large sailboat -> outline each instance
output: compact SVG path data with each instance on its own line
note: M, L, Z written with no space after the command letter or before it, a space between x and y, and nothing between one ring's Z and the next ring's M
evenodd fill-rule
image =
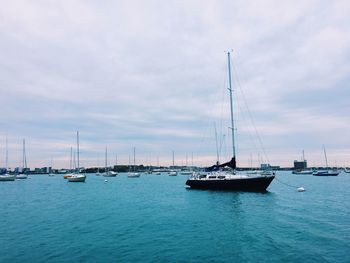
M216 164L207 168L208 173L202 174L195 174L186 181L186 185L190 186L190 188L197 189L222 190L240 191L259 192L266 192L266 190L275 177L274 173L262 174L256 174L252 175L245 173L240 173L236 171L235 137L233 105L233 91L231 81L231 61L230 52L227 53L228 65L229 90L230 100L231 123L232 141L232 159L228 162L221 164ZM232 168L228 171L225 171L224 167Z
M326 170L319 170L314 172L313 175L316 176L338 176L339 174L339 173L336 169L330 170L328 168L328 163L326 151L325 146L323 146L324 154L326 165Z
M71 175L71 176L67 178L68 182L85 182L86 178L86 176L85 174L81 174L80 171L79 154L79 131L77 131L77 171Z
M8 139L6 135L6 162L5 160L6 165L6 169L5 174L0 175L0 181L15 181L16 177L15 176L8 173Z

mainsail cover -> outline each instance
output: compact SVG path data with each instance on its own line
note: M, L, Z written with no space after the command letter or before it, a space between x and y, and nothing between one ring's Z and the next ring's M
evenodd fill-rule
M236 159L237 158L233 157L232 158L230 161L219 165L220 164L216 164L210 167L208 167L207 166L206 171L216 171L220 169L220 167L225 167L227 166L233 169L236 169Z

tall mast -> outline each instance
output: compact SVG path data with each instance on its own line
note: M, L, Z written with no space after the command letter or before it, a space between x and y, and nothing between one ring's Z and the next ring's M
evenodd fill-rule
M70 170L72 170L72 147L70 147Z
M325 146L323 145L324 152L326 164L326 168L328 168L328 162L326 152Z
M5 159L6 165L6 172L7 174L8 166L8 137L6 133L6 161Z
M215 136L216 144L216 148L217 160L216 162L218 166L219 164L219 155L218 142L217 133L216 124L214 121Z
M107 169L107 146L105 149L105 172Z
M80 173L80 169L79 156L79 131L77 131L77 159L78 173Z
M22 155L23 160L22 161L22 166L24 170L25 167L25 139L23 139Z
M172 151L172 164L174 168L174 151Z
M135 154L136 150L134 146L133 150L134 158L134 172L136 169L135 165L136 167L136 159Z
M230 60L231 62L230 53L231 52L227 52L228 58L228 69L229 83L230 101L231 118L231 122L232 140L232 148L233 158L235 158L235 148L234 131L234 127L233 110L234 110L233 103L233 93L231 79L231 65Z

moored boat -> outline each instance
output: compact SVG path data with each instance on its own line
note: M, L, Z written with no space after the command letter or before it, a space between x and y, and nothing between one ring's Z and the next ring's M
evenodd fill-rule
M86 175L84 174L80 174L76 173L78 174L73 174L69 177L67 178L68 182L85 182L86 178Z
M130 178L136 178L140 177L140 173L134 172L130 172L126 175Z
M315 176L338 176L339 174L340 173L336 170L319 170L321 171L316 171L312 174Z
M170 176L177 176L178 175L177 171L171 171L167 174Z
M85 182L86 178L86 175L80 173L79 153L79 131L77 131L77 172L74 173L67 177L68 182Z
M233 107L233 98L232 93L233 93L231 81L231 65L230 52L227 53L228 59L228 66L229 88L228 88L230 95L231 128L232 136L232 152L233 156L230 162L219 165L218 163L212 166L207 168L208 173L203 175L198 175L196 174L192 176L186 181L186 185L190 186L190 188L197 189L220 190L242 191L257 192L265 192L268 187L275 177L274 173L264 175L260 174L256 174L252 175L239 173L236 170L236 163L235 142L234 137L235 135ZM223 171L223 167L230 167L231 171Z
M135 171L136 163L136 149L134 146L133 151L133 164L134 162L133 168L133 172L131 172L129 171L127 175L128 178L136 178L140 177L141 174ZM130 155L129 154L129 158L130 160ZM129 165L130 163L130 162L129 160ZM130 170L130 167L129 168Z
M313 171L311 170L296 170L291 173L296 174L303 174L304 175L309 174L313 174Z
M6 165L5 174L0 175L0 181L15 181L16 178L15 175L12 175L8 173L8 139L6 135L6 162L5 160Z
M325 146L323 144L324 155L326 164L326 170L322 170L314 171L313 174L315 176L337 176L339 175L339 171L335 169L331 170L329 170L327 169L328 167L328 161L327 157L326 150Z
M0 175L0 181L15 181L16 177L15 175L5 174L4 175Z
M22 157L22 169L23 169L21 173L15 175L16 179L27 179L28 177L28 176L25 172L27 168L26 149L25 151L25 139L23 139Z
M113 171L109 171L108 168L108 163L107 158L108 160L108 153L107 148L106 146L105 153L105 171L101 174L105 177L114 177L118 174L117 173Z

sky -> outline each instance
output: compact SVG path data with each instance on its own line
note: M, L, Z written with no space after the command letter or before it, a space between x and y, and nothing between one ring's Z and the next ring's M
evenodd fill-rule
M8 136L9 167L21 166L22 152L22 139L26 139L27 162L30 168L52 165L56 168L69 167L71 146L75 152L76 130L80 132L81 166L104 166L104 150L108 146L108 164L127 164L135 146L137 164L171 165L173 150L176 165L210 165L215 162L218 148L220 162L230 159L232 154L229 130L229 97L227 87L227 51L232 50L235 125L238 166L258 166L262 161L285 167L292 166L295 159L301 159L303 149L309 166L324 166L323 144L327 150L328 164L334 166L350 166L350 16L350 1L271 1L99 1L95 0L53 1L12 1L1 2L0 20L0 166L5 166L5 141Z

